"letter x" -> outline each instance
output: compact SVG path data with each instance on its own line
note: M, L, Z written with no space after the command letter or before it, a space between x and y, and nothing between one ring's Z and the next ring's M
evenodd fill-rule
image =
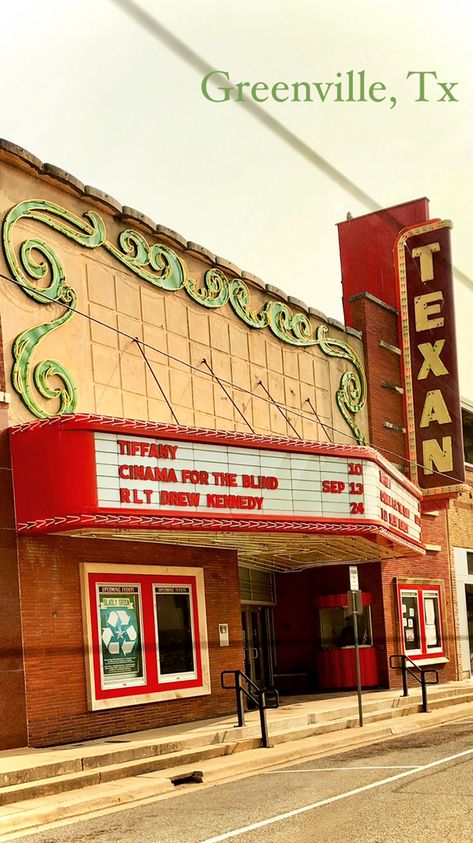
M457 86L459 82L454 82L450 83L446 82L436 82L441 87L444 92L443 96L438 100L439 102L446 101L450 101L459 102L456 98L451 92L453 87Z
M430 342L419 344L418 349L424 357L424 360L416 380L426 379L430 371L436 376L448 374L448 370L440 358L445 343L445 339L441 339L436 341L433 346Z

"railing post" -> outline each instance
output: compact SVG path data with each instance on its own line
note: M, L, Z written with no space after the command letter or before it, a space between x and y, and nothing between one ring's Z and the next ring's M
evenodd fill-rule
M234 676L235 674L236 701L237 705L238 727L241 727L245 725L244 709L243 700L243 692L241 682L241 675L240 671L235 671Z
M259 702L260 720L262 739L262 745L265 749L270 747L269 740L267 725L266 712L266 704L265 693L262 689L259 693Z
M408 687L407 674L406 657L403 655L401 655L402 674L403 690L403 696L408 696Z
M421 672L421 678L422 700L422 709L424 713L428 713L427 693L426 686L425 673L423 669Z

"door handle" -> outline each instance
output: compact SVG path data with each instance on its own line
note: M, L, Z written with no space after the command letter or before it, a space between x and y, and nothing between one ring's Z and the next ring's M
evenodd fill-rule
M258 648L254 647L253 650L253 657L256 658L254 659L259 658L259 652Z

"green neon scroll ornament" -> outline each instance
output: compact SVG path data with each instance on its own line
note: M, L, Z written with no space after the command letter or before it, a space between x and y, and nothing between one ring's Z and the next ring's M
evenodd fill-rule
M13 228L19 220L35 220L87 249L102 248L125 268L145 282L168 292L183 290L195 302L207 308L216 309L228 304L240 320L253 329L268 329L282 342L299 348L317 346L325 355L347 360L353 368L342 374L336 397L337 406L359 444L365 444L365 437L353 417L362 410L366 400L366 380L362 364L354 350L342 340L327 337L328 327L322 323L314 334L307 314L293 312L287 303L269 299L259 310L252 309L249 288L242 279L235 278L229 281L219 268L208 269L201 283L190 277L186 263L170 248L158 243L149 243L141 233L128 228L119 233L116 245L107 239L105 224L99 213L88 211L80 217L54 203L41 200L26 200L13 207L6 216L3 225L3 247L7 264L16 282L28 296L41 304L63 306L63 311L56 318L25 331L16 338L13 347L12 383L14 388L33 415L39 418L74 412L77 406L76 390L71 375L60 362L48 359L33 366L32 359L41 340L71 319L77 307L77 292L67 283L58 255L42 240L33 237L20 244L17 257L13 244ZM34 395L34 387L43 401L40 405Z
M7 263L14 278L28 296L44 305L52 304L65 305L65 311L55 319L25 331L16 338L13 348L12 384L29 410L39 419L52 415L37 402L31 389L33 383L41 397L47 400L56 399L54 413L69 413L75 410L77 403L75 388L69 372L57 361L48 359L37 364L32 371L31 360L37 346L42 338L67 322L72 316L77 305L76 293L66 282L60 261L52 249L40 239L32 238L23 242L17 258L12 245L12 229L19 218L26 217L43 220L40 212L48 203L34 202L24 202L14 207L6 216L3 226L3 246ZM63 221L61 228L54 219L48 222L55 228L68 230L73 238L83 244L88 240L100 241L101 235L98 217L92 213L87 215L88 222L82 222L82 230L76 231L67 223L74 223L77 218L60 208ZM50 385L51 377L55 377L61 385ZM44 283L49 274L49 283Z
M31 219L44 224L84 247L92 249L103 247L124 266L149 283L167 290L178 290L186 280L185 270L175 252L158 244L149 245L140 233L127 229L121 232L118 239L118 247L106 240L105 225L100 215L92 211L86 212L82 218L51 202L39 200L28 200L18 204L6 215L3 226L3 247L7 264L14 278L27 295L43 305L52 304L63 305L65 310L59 317L24 332L17 337L13 346L12 384L26 406L37 418L45 418L51 415L75 412L77 405L77 395L71 375L61 363L48 359L32 367L32 357L43 337L60 327L72 318L77 306L77 294L66 281L61 263L56 253L42 240L32 237L21 244L17 258L13 245L13 229L19 219ZM41 397L49 401L56 398L54 407L51 411L41 406L34 397L32 386L36 387ZM58 379L61 385L50 385L54 375Z
M317 343L325 355L349 360L352 364L355 371L348 371L342 374L339 387L336 393L336 400L339 410L347 423L352 430L357 441L361 445L367 444L365 437L352 416L361 411L365 403L367 390L366 378L362 364L355 352L349 345L340 340L328 338L328 326L321 324L316 331Z

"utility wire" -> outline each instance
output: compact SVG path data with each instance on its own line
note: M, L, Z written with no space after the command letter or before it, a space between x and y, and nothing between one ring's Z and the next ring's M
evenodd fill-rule
M284 125L255 102L243 99L237 101L236 104L324 174L355 199L371 211L382 210L382 205ZM206 75L211 72L218 70L151 15L132 0L111 0L130 18L147 32L166 46L181 59L201 75ZM461 283L473 288L473 279L453 265L453 272ZM385 217L395 224L398 233L399 223L394 214L385 213ZM226 83L231 90L237 90L229 78Z
M312 164L322 171L363 205L379 209L381 208L376 201L290 130L255 103L247 100L237 102L240 107L272 132ZM213 66L142 8L131 0L112 0L119 8L154 37L163 43L184 61L200 74L205 75L217 69ZM229 79L227 87L236 90Z
M55 304L80 316L95 324L110 330L136 344L136 337L89 314L79 310L63 302L55 302L36 288L34 296L43 298L45 303L50 306ZM145 341L139 340L143 348L156 352L175 362L201 374L212 377L211 373L204 370L190 363L153 346ZM254 392L225 379L220 377L221 382L241 392L264 402L281 410L280 406L272 399L257 395ZM376 450L403 462L413 464L420 468L426 468L424 464L407 459L404 455L379 446ZM325 425L331 430L346 438L352 439L356 445L360 445L355 436L350 432L336 428L332 425ZM282 405L287 412L303 420L312 421L311 417L304 413L286 405ZM0 278L19 288L24 286L13 278L0 273ZM441 471L433 471L436 475L459 483L459 479ZM301 438L297 431L293 429L300 440ZM292 427L290 422L287 418L288 424Z

